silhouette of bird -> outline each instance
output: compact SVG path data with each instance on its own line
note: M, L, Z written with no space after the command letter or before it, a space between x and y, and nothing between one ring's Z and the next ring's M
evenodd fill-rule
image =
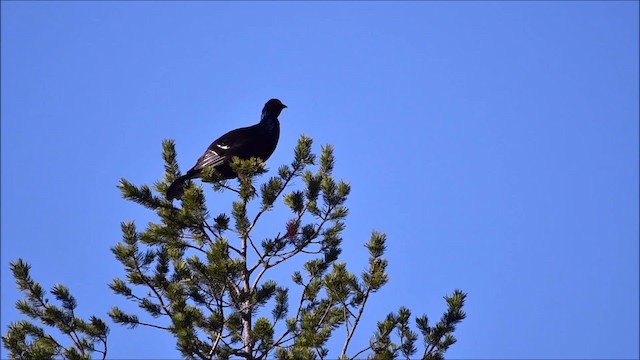
M184 189L184 184L187 180L200 177L204 167L211 166L226 179L236 178L237 174L232 170L230 165L232 158L236 156L242 159L248 159L254 156L265 161L273 154L279 139L280 127L278 117L283 109L288 107L277 99L270 99L263 107L260 123L251 126L232 130L213 141L203 155L198 159L196 163L186 174L179 177L168 187L166 195L168 200L181 199Z

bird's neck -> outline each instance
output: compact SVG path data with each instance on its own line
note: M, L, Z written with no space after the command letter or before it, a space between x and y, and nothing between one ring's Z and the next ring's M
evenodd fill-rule
M273 130L278 124L278 120L277 116L268 112L263 112L261 118L260 124L266 126L269 130Z

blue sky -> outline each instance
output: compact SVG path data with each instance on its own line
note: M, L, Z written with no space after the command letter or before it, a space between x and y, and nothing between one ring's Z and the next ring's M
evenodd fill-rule
M442 296L459 288L469 293L466 319L455 333L459 340L447 354L449 358L640 358L638 341L639 117L638 2L207 2L2 2L2 132L1 325L3 334L9 322L22 318L12 306L19 297L7 265L20 256L33 265L32 275L47 288L62 282L78 297L80 315L105 315L113 304L127 308L127 301L112 294L106 284L124 272L108 249L121 239L119 222L135 219L141 228L154 217L144 209L121 199L116 185L122 176L136 184L151 184L162 176L161 139L175 138L182 170L189 168L213 139L229 130L257 122L264 101L275 96L289 106L281 115L282 131L278 148L268 163L271 169L290 161L295 141L303 133L314 138L316 145L333 143L337 160L335 175L352 183L343 256L354 273L366 268L367 254L362 246L373 228L387 233L390 283L371 300L355 344L366 344L376 321L403 305L437 319L445 308ZM109 358L178 358L172 339L157 330L130 330L111 323ZM231 197L208 192L211 209L227 211ZM276 212L271 218L275 225L286 220Z

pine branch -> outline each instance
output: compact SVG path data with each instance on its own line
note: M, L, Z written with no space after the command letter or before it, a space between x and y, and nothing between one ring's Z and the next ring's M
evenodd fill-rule
M233 204L233 210L229 215L221 214L210 225L203 192L195 186L186 189L180 210L168 202L154 197L146 185L137 188L123 180L120 187L125 197L157 211L162 221L161 225L151 224L141 237L141 242L149 247L166 246L163 252L149 254L137 250L135 234L124 240L130 246L116 254L126 267L132 283L152 289L147 298L139 297L125 287L120 287L118 292L154 311L170 317L176 327L161 328L174 334L178 340L178 347L184 357L203 359L238 357L253 360L267 358L275 348L276 357L288 359L327 358L326 340L344 323L346 333L341 355L344 359L359 326L370 296L387 283L384 235L376 233L366 245L370 253L370 269L359 277L347 271L343 263L335 264L341 251L342 233L348 209L343 205L350 191L350 184L333 179L334 158L332 146L323 146L317 171L305 169L306 165L315 165L315 156L311 152L311 139L303 136L296 147L291 165L279 167L278 174L259 186L260 197L253 181L256 176L264 173L264 163L255 159L245 160L233 159L232 168L238 174L239 188L235 189L222 182L214 183L214 190L226 189L235 192L240 197ZM380 325L376 337L380 346L372 344L355 354L354 359L372 348L376 356L410 356L415 350L413 346L414 338L401 309L400 315L389 318ZM269 281L262 283L268 270L300 254L322 255L305 263L308 281L304 282L299 272L294 273L293 282L304 287L293 317L289 316L287 289ZM455 342L452 332L462 313L454 302L449 303L450 310L429 335L425 334L426 356L441 357L448 346ZM261 250L254 241L257 224L281 197L294 216L286 223L286 233L263 240ZM167 184L179 174L172 143L165 145L165 181L154 186L157 191L166 191ZM272 320L261 316L261 310L276 294ZM284 194L298 176L304 181L304 188ZM257 197L259 206L255 214L247 215L248 207ZM283 318L287 325L281 334L274 334L275 327ZM398 330L399 346L392 343L388 337L394 329ZM121 316L122 324L140 324L137 318ZM203 180L214 177L212 169L204 169ZM249 252L255 253L257 260L248 265ZM237 240L229 244L226 237L231 232ZM146 268L157 260L155 273ZM327 269L332 263L335 269L327 275ZM303 224L303 219L312 218L311 222ZM172 268L166 264L167 258L171 260ZM229 227L230 218L236 225Z
M362 303L359 308L357 316L355 317L353 326L346 339L341 352L341 357L347 357L346 353L350 342L354 334L361 317L364 311L364 308L369 297L371 289L367 287L366 293L365 291L364 299Z
M46 299L42 287L30 277L30 265L20 259L11 262L10 266L19 289L26 294L26 298L17 302L15 306L18 310L31 318L39 321L45 325L56 328L70 339L72 345L66 348L52 336L45 333L43 329L27 321L14 322L9 325L9 329L6 335L2 337L5 347L9 350L11 357L22 358L47 358L56 356L71 356L88 357L90 353L95 352L103 354L103 360L106 356L107 350L106 344L108 329L103 321L93 316L87 322L75 316L76 301L67 288L59 284L54 286L49 292L62 303L61 307L54 306ZM103 350L96 350L94 344L98 342L104 343ZM29 342L28 337L34 341Z
M155 296L158 300L162 308L168 316L173 317L171 312L168 307L163 300L163 298L152 283L149 281L147 276L145 275L140 267L136 257L132 258L134 265L135 263L135 268L137 272L140 276L146 286L152 290Z
M303 304L304 304L305 295L308 289L310 282L306 284L305 283L302 293L300 297L300 300L296 311L295 322L296 324L299 323ZM282 340L291 332L288 328L281 336L278 340L274 342L274 347L278 347L282 344L292 339L288 339L285 341Z

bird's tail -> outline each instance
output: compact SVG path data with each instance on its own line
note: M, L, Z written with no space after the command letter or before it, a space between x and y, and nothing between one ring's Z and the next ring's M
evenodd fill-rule
M168 200L181 199L184 192L184 183L188 180L192 178L188 173L184 175L177 178L173 182L167 189L166 195Z

